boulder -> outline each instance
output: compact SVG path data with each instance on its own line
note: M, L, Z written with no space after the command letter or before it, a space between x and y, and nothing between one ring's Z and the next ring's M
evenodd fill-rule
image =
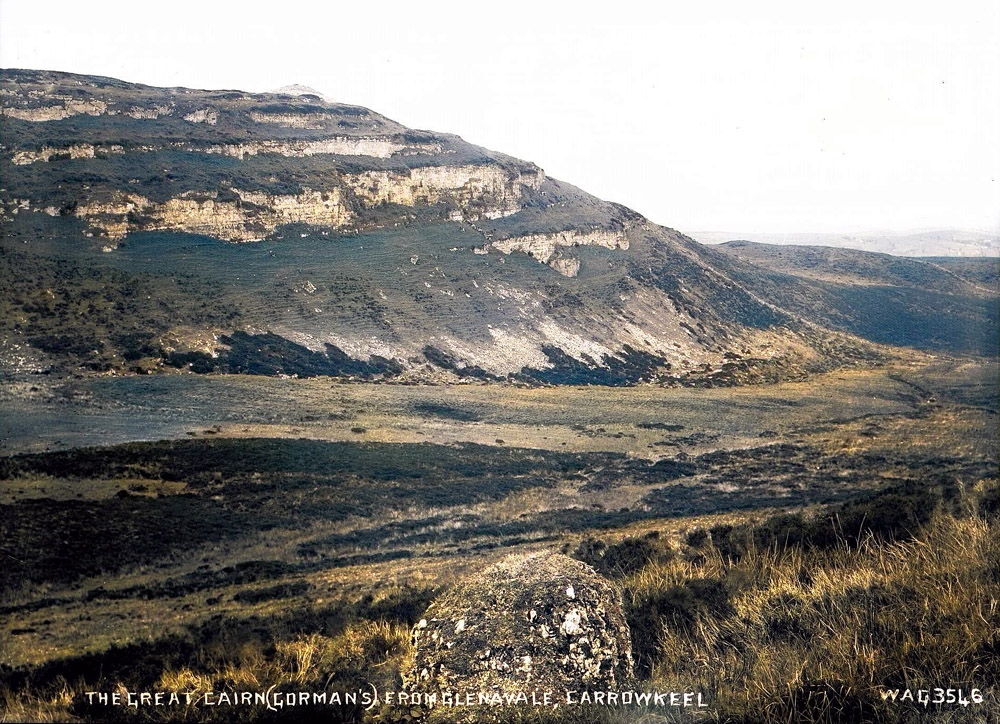
M462 695L479 693L506 695L547 691L562 699L567 691L619 690L631 680L633 666L630 635L619 591L588 565L558 553L534 553L509 556L459 584L433 602L411 632L415 653L413 665L404 674L404 684L410 692Z

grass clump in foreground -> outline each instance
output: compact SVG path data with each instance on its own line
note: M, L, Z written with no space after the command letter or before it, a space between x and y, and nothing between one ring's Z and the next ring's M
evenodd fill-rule
M925 707L917 704L884 702L881 691L951 688L990 690L1000 679L1000 538L997 534L995 481L972 491L894 490L808 518L780 516L757 526L712 531L725 541L722 550L712 543L666 563L653 563L623 581L632 613L633 636L640 644L639 661L647 667L650 685L659 690L696 689L703 691L721 720L735 722L797 722L942 721L996 721L1000 715L995 690L978 706ZM802 533L790 542L789 527Z
M706 719L743 724L801 722L812 724L931 721L945 723L1000 720L995 682L1000 681L1000 537L997 533L1000 494L995 480L968 488L954 483L928 488L896 488L808 515L780 515L755 524L688 530L679 543L658 534L612 542L585 540L575 550L623 588L638 664L638 688L660 691L700 691L710 705ZM206 630L184 643L187 652L139 651L129 667L90 667L87 674L65 665L19 680L4 675L8 687L0 690L7 720L63 720L75 717L136 721L178 718L187 720L304 721L320 717L328 721L397 721L422 715L405 709L366 713L359 707L291 709L276 713L256 707L180 709L86 709L80 691L149 688L199 692L231 690L355 690L365 682L396 691L410 651L408 632L427 599L417 605L387 608L381 613L333 627L321 620L292 630L263 623L255 635L235 637L224 628ZM882 690L939 688L984 689L987 697L980 705L941 707L882 700ZM534 710L510 714L523 722L634 721L643 712L562 708L554 712ZM684 712L654 712L683 719Z

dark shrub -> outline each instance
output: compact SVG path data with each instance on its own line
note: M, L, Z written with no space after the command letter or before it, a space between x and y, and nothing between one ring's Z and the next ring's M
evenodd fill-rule
M841 545L855 546L870 536L881 541L900 541L910 539L926 524L941 505L944 488L923 486L909 483L872 493L862 499L837 505L811 518L806 518L800 513L776 515L757 525L718 525L711 529L712 543L722 556L734 561L742 558L751 547L783 550L790 547L804 547L818 549L829 549ZM964 502L955 502L950 506L954 508L965 506ZM953 491L952 497L962 495Z
M810 527L800 513L778 515L768 519L753 530L753 540L756 546L782 549L788 547L800 545L806 542L810 536Z
M435 417L452 420L473 422L482 420L482 415L478 410L438 403L428 402L421 402L413 405L412 409L421 415Z
M593 567L605 576L620 578L636 573L652 561L668 561L674 556L674 552L657 540L658 536L654 533L641 538L627 538L617 543L609 545L600 540L589 538L582 541L571 555Z
M164 360L167 365L178 368L183 368L189 366L194 372L201 373L211 372L215 366L215 361L213 357L206 353L198 351L191 351L187 352L171 352L166 355Z
M710 531L713 547L725 558L735 561L741 559L746 553L749 547L750 539L750 529L746 526L734 526L730 524L721 524L712 527Z
M849 502L835 508L832 512L813 521L809 527L806 542L814 547L829 548L843 542L856 545L869 535L880 540L906 540L912 538L930 519L940 504L941 494L938 490L913 484L908 484L875 493L866 499Z
M658 655L662 632L665 627L689 631L702 616L723 617L733 613L728 587L719 579L688 579L682 584L659 590L654 590L633 599L627 608L626 615L631 629L635 659L641 671L648 670Z
M54 334L50 335L39 335L29 338L29 344L50 354L72 355L84 357L94 352L100 352L104 347L103 342L94 337L83 334L65 335Z
M122 357L127 361L135 361L145 357L158 357L161 353L160 347L153 342L153 333L145 332L134 332L117 335L114 340L117 345L121 350Z
M995 519L1000 517L1000 486L994 485L985 490L980 498L978 506L979 513L988 519Z
M693 548L702 548L708 541L709 533L704 528L698 527L688 532L685 537L685 541L687 545Z
M298 582L281 584L260 589L246 590L238 592L233 596L233 600L242 603L257 603L270 600L293 597L305 593L309 588L309 583L302 581Z
M408 585L375 602L369 594L357 603L358 617L370 620L382 620L398 622L411 625L417 622L439 591L434 588L420 588Z

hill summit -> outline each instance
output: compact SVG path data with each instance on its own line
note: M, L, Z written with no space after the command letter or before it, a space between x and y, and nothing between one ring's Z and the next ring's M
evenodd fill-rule
M300 84L291 84L280 87L272 92L278 95L303 96L313 96L329 102L334 102L333 99L314 89L308 86Z

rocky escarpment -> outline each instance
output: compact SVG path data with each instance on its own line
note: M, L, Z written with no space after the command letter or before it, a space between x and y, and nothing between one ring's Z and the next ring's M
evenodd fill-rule
M481 253L494 249L508 255L514 252L524 253L542 263L550 266L565 276L573 277L578 274L580 267L580 260L566 253L571 249L583 246L598 246L613 250L619 249L628 250L629 242L624 229L611 230L599 229L589 230L571 229L564 231L516 236L490 242L477 251Z
M0 112L3 116L14 119L32 122L44 122L62 120L78 114L97 116L109 113L107 104L102 101L94 100L81 101L75 100L70 96L58 95L52 99L60 102L56 104L27 104L9 105L5 102ZM143 112L139 109L129 109L126 114L134 118L149 117L149 112ZM10 89L5 89L1 92L5 100L17 98L18 94ZM28 97L38 97L43 94L37 91ZM121 111L111 111L113 115Z
M505 696L547 691L564 702L566 691L614 691L627 684L633 675L631 639L619 592L589 566L563 555L550 553L514 554L464 581L432 603L413 630L414 660L403 679L409 691L434 694Z
M7 184L4 213L9 216L14 198L22 210L45 212L53 208L84 220L91 233L113 246L131 232L167 229L209 235L228 241L257 241L275 234L283 225L300 224L337 231L408 222L411 217L400 207L417 207L439 219L461 221L503 218L532 203L546 176L532 164L481 149L452 136L413 131L366 109L329 102L311 94L286 95L159 89L107 79L28 71L4 71L2 89L3 146L0 155ZM306 162L291 170L282 159L302 159Z
M211 236L227 241L260 241L285 224L301 224L335 230L351 222L352 214L346 207L338 187L322 191L305 189L300 194L278 195L232 188L223 196L216 192L185 192L178 197L159 203L137 194L114 192L108 201L90 201L77 205L72 211L73 215L87 222L92 233L97 232L101 237L113 241L122 240L128 233L139 230L152 231L174 230Z
M439 167L435 166L395 172L375 171L332 177L330 186L320 191L305 187L297 194L276 194L232 187L207 191L185 191L178 196L157 202L139 194L115 190L100 199L96 193L69 207L33 207L30 202L17 204L22 211L42 210L52 216L66 212L86 222L92 234L113 242L121 241L131 232L172 230L206 235L233 242L261 241L285 225L300 224L327 231L339 230L352 224L359 209L376 209L387 204L410 207L445 203L452 209L449 218L455 221L484 218L497 218L518 212L523 187L538 188L545 175L541 172L512 175L498 166ZM83 158L94 157L81 150L76 157Z
M315 140L269 140L221 144L186 144L181 142L159 146L143 145L128 148L120 144L73 144L61 147L46 146L36 149L21 150L12 154L12 162L16 165L27 165L38 162L47 162L57 159L95 158L128 153L148 153L170 149L196 153L218 154L240 159L261 154L274 154L291 158L298 158L319 155L352 156L365 156L384 159L399 155L434 155L446 152L439 143L408 143L406 139L389 136L356 137L344 136L334 136Z
M227 372L533 384L737 384L880 358L850 334L879 315L853 313L847 302L812 282L772 274L706 248L625 208L548 177L536 164L472 145L453 135L409 129L369 109L338 103L301 89L292 94L149 87L110 79L42 71L1 71L0 76L0 221L12 292L0 336L10 349L27 345L74 369L125 372ZM990 312L962 304L969 317ZM35 279L46 268L46 285Z
M456 208L449 216L450 220L478 219L482 217L492 219L513 214L520 210L524 188L538 189L544 180L544 173L539 169L526 170L513 174L496 165L466 165L419 167L402 171L371 171L345 176L345 182L358 198L371 208L386 204L409 206L421 204L435 204L450 200Z

